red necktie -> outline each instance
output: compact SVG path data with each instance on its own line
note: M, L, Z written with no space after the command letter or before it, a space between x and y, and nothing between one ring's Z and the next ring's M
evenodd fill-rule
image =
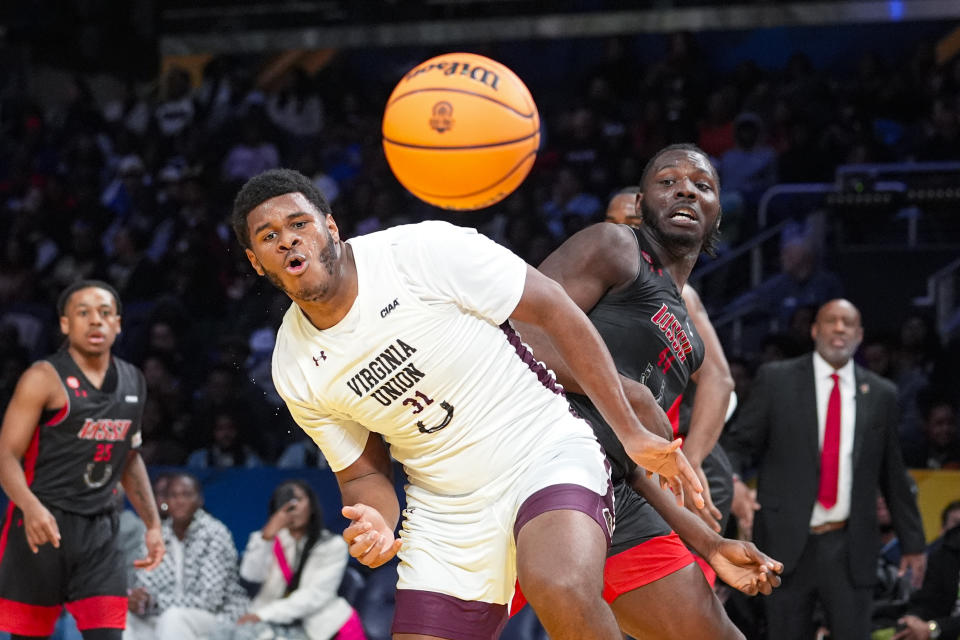
M820 480L818 499L824 508L829 509L835 505L837 500L837 489L839 469L839 460L841 417L841 402L838 375L834 373L830 375L834 383L828 401L825 423L825 430L821 457Z

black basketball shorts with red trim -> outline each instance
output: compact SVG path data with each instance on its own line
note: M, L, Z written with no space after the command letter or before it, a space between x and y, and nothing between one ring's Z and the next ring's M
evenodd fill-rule
M0 629L19 635L49 636L64 605L73 616L80 630L103 628L124 629L127 608L126 567L117 543L118 517L114 512L91 516L79 515L48 507L56 519L61 535L60 548L55 548L49 543L41 546L35 555L28 546L21 510L10 504L0 537Z

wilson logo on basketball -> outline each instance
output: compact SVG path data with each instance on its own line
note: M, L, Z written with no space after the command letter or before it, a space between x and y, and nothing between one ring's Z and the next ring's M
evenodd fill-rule
M407 82L422 74L434 71L438 71L447 76L458 74L490 87L495 91L499 89L499 76L493 71L466 61L446 61L436 62L432 60L425 64L414 69L404 77Z
M77 435L78 438L83 439L99 441L124 441L133 421L126 419L113 420L111 419L103 419L95 420L87 418Z
M432 112L432 116L429 121L430 127L439 133L443 133L451 129L454 122L452 118L453 105L446 101L440 101L433 105Z

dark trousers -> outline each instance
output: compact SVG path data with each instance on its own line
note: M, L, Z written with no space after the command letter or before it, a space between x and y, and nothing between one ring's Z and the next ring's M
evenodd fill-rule
M818 600L825 611L831 640L869 640L872 597L872 587L855 587L849 577L848 544L846 530L839 530L819 535L810 535L795 569L783 578L782 585L769 596L764 597L769 640L814 640L816 631L814 611Z

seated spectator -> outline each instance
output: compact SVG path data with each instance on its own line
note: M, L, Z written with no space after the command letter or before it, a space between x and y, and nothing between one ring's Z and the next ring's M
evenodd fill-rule
M877 560L877 579L873 591L873 614L872 619L874 628L884 628L893 626L904 611L911 589L908 577L899 575L899 569L902 553L899 541L885 499L878 492L876 509L881 545Z
M196 110L192 95L190 73L181 67L172 67L163 79L163 93L154 113L157 128L164 137L171 137L179 135L193 123Z
M911 310L901 324L899 332L899 341L893 355L893 380L898 386L898 400L901 411L899 431L901 442L912 447L921 447L925 438L922 406L927 400L923 398L934 381L933 376L935 364L942 351L938 335L930 315L919 310Z
M268 505L268 519L263 528L251 534L243 556L240 572L242 579L261 584L246 613L234 625L219 628L210 640L304 639L309 640L361 640L365 638L359 616L345 599L337 594L348 560L347 545L341 536L332 533L324 527L323 518L316 494L306 482L292 479L276 487Z
M797 310L803 307L818 307L828 301L842 296L843 288L838 276L820 265L811 239L805 235L799 235L784 240L781 246L781 272L765 281L758 287L742 295L729 304L729 309L751 310L771 318L780 327L786 327Z
M923 434L921 440L915 443L911 441L904 442L904 458L907 465L913 468L944 469L960 469L960 428L958 424L956 411L953 402L945 397L930 397L928 393L922 395L920 401Z
M902 630L894 635L895 640L924 640L937 638L954 639L960 636L960 560L960 526L955 526L944 534L941 546L930 555L924 580L920 589L912 595L907 608L908 613L898 621Z
M212 441L208 446L198 449L191 453L187 460L187 466L200 469L237 467L250 468L262 466L263 462L254 450L243 442L240 437L240 417L233 412L223 411L215 414L212 435Z
M573 169L563 166L558 172L551 190L551 198L542 207L542 215L549 231L555 239L563 239L580 229L601 220L604 212L603 205L597 197L583 190L581 180Z
M328 463L317 445L309 437L301 437L296 441L288 445L277 459L276 464L277 468L299 468L314 467L322 469L328 468Z
M222 164L221 171L223 180L230 182L234 181L242 182L257 174L280 165L279 150L266 136L260 123L256 117L248 117L241 123L241 139L228 152Z
M150 572L138 570L129 596L127 626L124 635L125 640L199 640L226 623L233 624L247 608L248 599L239 581L237 569L237 552L229 529L221 522L203 510L202 490L198 480L192 475L180 472L170 478L166 495L169 517L163 521L163 536L167 551L159 567Z
M777 156L773 148L767 145L763 139L763 123L760 117L752 112L743 112L737 116L733 123L734 147L721 154L718 169L724 190L740 193L746 201L756 205L764 191L777 182Z
M951 529L960 525L960 500L955 500L947 504L941 512L941 525L940 535L928 545L927 550L928 557L931 555L942 545L945 534Z

